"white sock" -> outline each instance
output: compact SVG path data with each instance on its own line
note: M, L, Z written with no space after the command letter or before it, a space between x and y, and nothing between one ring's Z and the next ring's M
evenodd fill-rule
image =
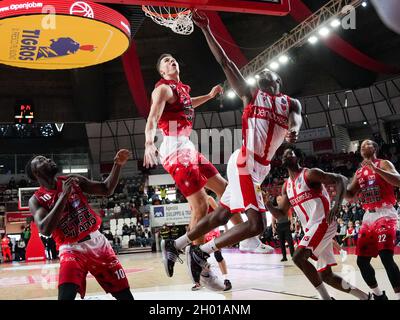
M216 247L215 243L215 239L212 239L212 240L202 245L200 245L200 248L202 251L207 253L210 254L214 252L220 250Z
M354 296L360 300L368 300L368 294L367 294L359 289L357 288L351 288L349 293Z
M384 294L383 293L378 286L375 288L371 288L371 289L376 296L380 296Z
M317 287L316 288L316 289L320 295L322 300L331 300L331 297L328 292L324 284L322 283Z
M184 235L175 240L175 248L179 250L181 250L191 243L192 242L188 237L187 233L184 234Z
M228 280L228 274L223 274L223 278L224 280Z

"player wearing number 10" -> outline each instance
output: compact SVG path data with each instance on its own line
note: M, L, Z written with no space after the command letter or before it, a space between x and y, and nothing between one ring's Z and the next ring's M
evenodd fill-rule
M108 178L102 182L93 181L79 175L72 175L64 177L56 177L58 170L57 166L52 160L42 156L36 156L27 163L26 172L30 179L38 181L41 186L29 200L30 210L41 234L48 236L52 235L60 251L59 300L73 300L78 292L84 297L86 289L86 278L88 271L92 274L107 293L111 293L118 300L133 300L125 273L111 246L106 238L99 230L101 219L89 205L84 193L93 195L108 196L112 194L119 180L121 168L125 165L130 155L128 150L122 149L116 154L112 170Z

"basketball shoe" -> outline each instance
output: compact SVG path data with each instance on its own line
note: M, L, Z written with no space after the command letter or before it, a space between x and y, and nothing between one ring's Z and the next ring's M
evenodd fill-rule
M220 279L218 277L212 270L210 265L206 260L211 256L207 253L202 251L199 246L192 245L190 248L187 264L190 271L190 275L193 279L200 271L200 284L205 287L211 290L218 291L223 291L225 288L224 282Z
M175 241L171 239L166 239L165 241L164 238L161 242L161 249L163 260L162 259L164 266L165 270L168 277L172 277L174 272L174 266L177 260L182 264L183 260L178 256L184 252L180 251L175 248Z

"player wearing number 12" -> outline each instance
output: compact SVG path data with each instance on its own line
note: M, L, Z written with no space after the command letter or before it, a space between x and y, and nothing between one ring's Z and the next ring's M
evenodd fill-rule
M30 179L38 181L41 186L29 200L30 210L41 234L48 236L52 235L55 240L60 252L59 290L58 295L58 300L73 300L78 292L84 297L86 289L86 277L89 271L106 292L112 294L117 300L133 300L125 273L111 246L106 238L99 230L101 219L90 206L84 193L92 195L107 196L112 195L119 180L121 169L126 163L130 155L128 150L122 149L115 156L112 171L106 180L102 182L93 181L79 175L60 176L56 177L59 168L52 160L42 156L36 156L27 163L26 172Z

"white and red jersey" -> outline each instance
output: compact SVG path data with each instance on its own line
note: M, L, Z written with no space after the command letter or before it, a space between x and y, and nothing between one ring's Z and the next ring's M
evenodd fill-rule
M177 99L173 104L167 103L166 104L157 126L161 129L164 136L184 136L189 137L192 130L194 118L194 110L190 95L190 86L184 84L173 80L160 79L155 86L156 88L163 84L168 85L172 90L174 95Z
M58 247L64 244L73 243L81 240L93 232L99 229L101 223L101 219L93 210L89 205L86 198L81 189L77 186L73 186L73 188L62 215L55 230L53 231L52 235ZM67 179L67 177L62 176L57 177L56 190L49 190L42 186L37 190L34 194L40 205L49 212L51 211L57 201L62 190L62 182Z
M291 105L291 98L285 95L281 94L274 96L260 90L257 90L253 97L252 101L244 108L242 119L242 135L243 141L242 154L246 154L254 157L254 160L263 165L268 165L275 154L276 150L280 147L284 140L288 129L288 121Z
M305 231L313 225L319 224L325 221L330 209L330 197L325 187L322 183L319 188L312 188L306 177L307 168L303 168L296 178L293 180L289 177L285 184L285 187L288 198L300 221Z
M374 210L378 208L389 206L393 206L396 202L396 198L394 192L394 187L382 178L379 174L375 174L373 170L366 166L363 166L356 171L356 175L355 177L360 188L359 194L359 198L362 204L363 210ZM377 158L374 162L380 168L382 160Z

